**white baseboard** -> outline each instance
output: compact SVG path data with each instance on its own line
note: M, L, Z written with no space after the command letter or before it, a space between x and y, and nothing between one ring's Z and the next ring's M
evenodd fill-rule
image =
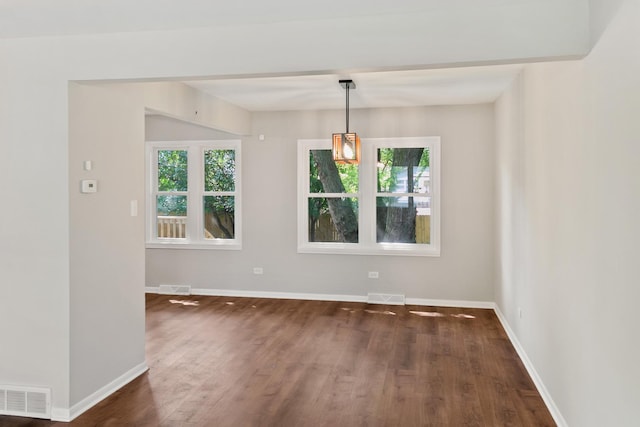
M359 302L366 303L368 300L368 296L337 294L297 293L281 292L259 291L222 289L192 288L191 295L212 296L241 297L252 298L288 299L307 300L348 302ZM446 307L469 308L494 309L496 303L484 301L452 300L411 298L405 298L405 305L433 306ZM146 293L159 293L159 287L148 286L144 288Z
M58 408L52 408L51 416L53 421L64 422L70 422L121 388L147 371L149 366L144 362L126 372L122 375L74 405L70 409Z
M412 298L406 298L405 305L433 306L438 307L468 308L494 309L496 303L484 301L454 300L430 299Z
M532 380L558 427L568 427L568 425L552 398L535 368L515 334L509 325L505 317L497 305L495 305L494 310L499 320L508 336L518 355L522 361Z
M51 412L51 419L52 421L61 422L70 422L71 420L70 410L68 409L62 408L52 407Z
M260 291L220 289L196 288L191 288L191 295L202 296L217 296L232 297L255 298L286 299L306 300L329 301L356 302L366 302L366 296L335 294L296 293L282 292ZM159 293L159 287L149 286L144 288L146 293Z
M365 296L334 294L295 293L283 292L255 291L232 290L216 289L192 289L192 295L213 296L242 297L257 298L288 299L305 300L328 301L353 302L366 302L367 297Z

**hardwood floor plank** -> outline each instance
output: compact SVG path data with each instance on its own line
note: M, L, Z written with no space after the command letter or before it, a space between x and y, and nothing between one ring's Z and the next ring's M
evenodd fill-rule
M492 310L407 306L382 306L355 303L191 296L147 295L147 360L150 370L69 424L0 416L0 426L34 427L65 426L285 426L554 426L553 420Z

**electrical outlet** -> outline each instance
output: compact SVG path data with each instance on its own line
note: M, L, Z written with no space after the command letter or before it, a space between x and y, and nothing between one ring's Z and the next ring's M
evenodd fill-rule
M368 274L368 278L373 279L378 279L379 277L379 272L375 271L369 271Z
M253 270L253 274L256 275L262 275L264 272L262 267L254 267Z

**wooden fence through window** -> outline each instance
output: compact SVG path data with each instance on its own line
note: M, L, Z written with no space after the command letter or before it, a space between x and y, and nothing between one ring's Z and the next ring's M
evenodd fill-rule
M309 236L309 240L316 242L340 242L340 237L332 221L330 214L322 214L312 226L313 227L313 241L311 236ZM420 215L416 217L416 228L415 226L416 240L417 244L430 244L430 215Z

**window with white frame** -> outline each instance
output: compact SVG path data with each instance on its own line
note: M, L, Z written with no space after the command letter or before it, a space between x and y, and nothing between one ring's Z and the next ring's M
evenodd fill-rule
M440 256L440 137L413 137L400 138L362 139L360 164L337 164L332 160L330 140L298 140L298 251L310 253L390 254L399 255Z
M168 247L241 249L240 152L240 140L222 141L147 142L147 162L148 166L147 181L147 247Z

